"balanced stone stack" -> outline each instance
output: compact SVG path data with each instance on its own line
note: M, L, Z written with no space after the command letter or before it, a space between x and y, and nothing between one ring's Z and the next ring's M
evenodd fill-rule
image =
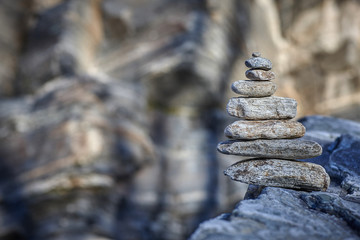
M296 189L310 191L326 191L330 182L330 178L322 166L316 164L297 160L312 158L322 154L322 148L317 142L300 139L305 133L305 127L300 123L292 119L296 116L297 106L296 99L272 96L277 88L275 83L270 80L275 80L275 74L271 71L272 65L270 60L260 57L260 53L253 53L251 58L245 61L245 65L250 68L245 74L249 80L242 80L232 83L232 90L242 96L229 99L227 111L230 115L242 119L227 126L224 132L230 140L218 144L218 150L222 153L250 157L235 163L224 172L234 180L250 184Z

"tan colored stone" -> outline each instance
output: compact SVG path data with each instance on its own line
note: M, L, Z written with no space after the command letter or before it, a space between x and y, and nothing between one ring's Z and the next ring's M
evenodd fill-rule
M231 98L227 105L227 111L230 115L244 119L253 120L290 119L296 117L297 104L296 100L289 98L279 97L271 96L273 97L253 98L244 98L240 97L236 98Z
M288 120L267 120L263 121L237 121L227 126L224 132L225 136L234 139L252 140L255 139L275 139L298 138L304 136L305 132L305 127L300 123L296 121Z
M260 139L258 140L249 141L243 140L230 140L219 143L217 147L218 151L225 154L234 155L254 157L263 158L270 158L293 159L304 159L311 158L322 155L322 147L317 143L313 141L298 139L286 139L270 140Z
M275 73L271 71L267 71L258 69L250 69L245 72L245 74L248 79L255 80L272 80L276 78Z
M249 160L243 161L234 164L224 171L224 174L228 176L233 180L234 180L249 184L287 188L310 191L326 191L330 183L330 179L324 168L317 164L290 160L274 159L253 159Z
M244 96L251 97L266 97L270 96L274 94L277 88L276 84L270 81L258 81L244 80L240 80L235 82L234 82L231 87L232 91L236 93Z

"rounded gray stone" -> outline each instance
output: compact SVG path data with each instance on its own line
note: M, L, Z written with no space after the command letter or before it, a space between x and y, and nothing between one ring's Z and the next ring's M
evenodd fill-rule
M271 70L272 68L272 64L270 60L260 57L254 57L245 61L245 65L249 68L252 69L256 69Z
M290 160L274 159L252 159L249 160L238 162L234 164L224 171L224 174L228 176L233 180L249 184L253 184L267 186L287 188L310 191L326 191L330 183L330 179L324 168L317 164Z
M297 109L297 104L296 100L289 98L279 97L271 96L273 97L253 98L247 98L239 97L230 99L227 105L227 112L232 116L237 117L248 120L263 120L290 119L295 117Z
M281 139L298 138L304 136L305 132L305 127L300 123L296 121L290 120L267 120L263 121L237 121L229 125L225 128L224 135L232 139L250 140L259 139Z
M232 91L238 94L249 97L265 97L273 95L276 91L277 87L276 84L270 81L258 81L244 80L241 80L234 82L231 87Z
M261 158L269 158L292 159L304 159L316 157L322 155L322 147L317 143L313 141L298 139L281 139L273 140L260 139L256 140L249 141L243 140L230 140L219 143L217 147L218 151L224 154L244 156L254 157Z
M253 52L252 55L252 57L260 57L261 55L261 53L259 52Z
M251 80L259 80L266 81L275 79L276 76L274 72L270 71L266 71L259 69L250 69L245 72L246 77Z

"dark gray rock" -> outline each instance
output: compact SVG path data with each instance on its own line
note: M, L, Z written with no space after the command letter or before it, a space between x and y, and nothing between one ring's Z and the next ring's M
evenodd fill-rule
M360 138L349 134L345 134L336 139L334 142L325 144L323 148L325 152L321 156L311 159L307 160L318 164L322 164L332 179L338 183L341 187L344 192L343 193L342 198L347 199L360 203Z
M322 240L337 239L360 239L356 230L358 229L360 205L343 200L333 193L309 193L278 188L266 187L256 199L250 199L240 202L231 213L202 223L190 239L193 240L199 240L220 239L225 240L260 239L318 239ZM344 211L336 214L336 206ZM338 199L337 203L334 198Z
M312 116L308 117L305 117L298 120L306 127L307 131L305 136L310 139L313 139L323 144L330 143L343 134L349 134L360 137L360 123L358 122L337 118L326 116Z
M326 192L314 192L310 193L279 188L250 186L246 196L246 200L241 201L232 213L222 215L202 224L192 236L190 240L211 239L268 239L268 235L273 239L360 239L360 196L359 192L360 186L360 139L358 135L360 128L359 123L346 120L320 116L313 116L300 119L307 129L305 138L312 139L319 139L323 149L323 154L318 157L304 160L310 162L320 164L325 168L331 179L331 184Z

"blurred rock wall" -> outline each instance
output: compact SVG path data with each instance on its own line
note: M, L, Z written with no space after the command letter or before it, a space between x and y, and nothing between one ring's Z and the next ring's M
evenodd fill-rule
M359 1L347 0L343 1L329 0L304 1L284 0L268 1L264 0L255 0L250 2L251 32L248 36L246 45L248 50L256 49L262 52L264 56L268 57L273 60L274 70L278 76L277 82L280 86L277 95L295 97L299 102L299 114L330 114L357 120L360 119L358 112L360 103L360 74L358 66L360 59L360 17L358 13L360 5ZM239 78L244 70L242 65L238 64L239 68L234 78ZM248 56L240 57L241 62Z
M354 119L353 109L359 102L359 17L360 3L356 1L274 1L264 0L242 1L184 0L180 1L160 0L1 0L0 5L0 50L2 62L0 69L0 239L183 239L191 233L198 223L230 208L242 198L247 186L233 182L223 176L222 171L234 161L234 157L216 154L216 144L223 138L223 129L232 119L225 112L224 107L230 95L229 86L231 81L245 78L243 60L256 50L273 61L279 87L277 94L298 99L300 114L319 113L343 114Z

